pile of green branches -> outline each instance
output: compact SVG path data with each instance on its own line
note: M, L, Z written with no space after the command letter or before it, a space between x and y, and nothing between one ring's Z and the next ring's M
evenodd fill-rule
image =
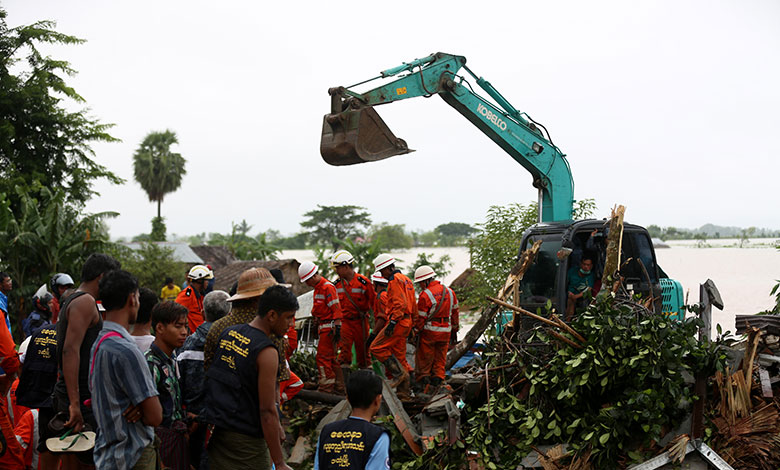
M487 402L472 413L467 445L477 452L486 467L514 468L531 447L543 444L568 443L575 452L589 452L594 468L617 468L630 461L641 461L652 454L651 446L668 432L676 428L694 401L691 379L695 373L711 374L724 368L727 357L724 340L700 342L695 338L702 322L694 317L679 323L651 312L635 302L616 299L610 295L601 295L570 325L586 339L581 347L558 341L539 328L525 342L541 340L555 347L538 355L523 346L499 341L488 355L487 369L496 368L488 374L493 390ZM517 368L497 368L508 363L517 363Z

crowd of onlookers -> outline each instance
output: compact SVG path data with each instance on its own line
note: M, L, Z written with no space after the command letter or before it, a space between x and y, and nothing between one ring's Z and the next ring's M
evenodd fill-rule
M297 299L282 281L281 273L255 267L243 273L230 294L220 290L206 291L213 283L213 271L202 264L190 269L183 290L168 279L159 293L138 286L137 279L106 254L93 254L85 261L78 287L71 276L61 272L33 296L33 311L21 322L25 340L17 347L11 334L7 298L14 282L7 273L0 273L0 368L0 388L3 398L0 410L0 469L107 468L171 469L242 468L245 435L253 437L251 458L270 468L271 457L278 468L284 468L279 440L283 434L277 407L300 390L304 384L289 371L286 360L295 347L294 315L298 307ZM245 434L232 430L243 420ZM203 365L214 361L210 371ZM258 360L254 367L246 361Z
M188 271L186 284L180 288L168 277L159 293L139 286L136 277L108 255L96 253L85 260L78 285L68 273L57 274L33 296L33 311L21 322L25 340L16 348L8 319L7 295L13 286L11 276L0 272L0 454L0 469L200 469L286 469L281 443L284 438L280 406L303 389L303 383L290 368L288 360L298 344L294 318L299 304L279 270L252 267L242 273L230 292L213 290L214 276L210 266L196 265ZM352 255L342 250L330 260L339 278L333 282L322 277L314 263L304 262L298 270L300 280L314 289L312 312L317 333L318 386L320 391L347 395L353 410L352 416L325 429L317 444L315 468L389 469L389 438L382 429L369 423L381 404L382 380L369 369L369 356L383 365L400 397L409 392L410 372L415 371L417 391L431 393L444 377L444 357L457 329L457 302L452 291L434 279L435 273L427 265L417 269L414 282L422 289L418 301L412 281L397 270L392 256L382 255L375 260L377 271L370 279L354 271ZM406 360L406 341L416 342L418 353L414 370Z

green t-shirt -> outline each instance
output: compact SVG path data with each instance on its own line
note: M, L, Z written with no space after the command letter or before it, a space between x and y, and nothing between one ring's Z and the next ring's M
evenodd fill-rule
M595 277L592 270L588 275L583 276L580 272L579 267L575 266L569 269L567 276L568 291L575 294L578 294L594 286Z

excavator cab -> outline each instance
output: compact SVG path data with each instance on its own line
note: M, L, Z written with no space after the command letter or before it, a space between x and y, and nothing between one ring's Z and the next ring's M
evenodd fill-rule
M364 104L356 97L343 98L344 88L329 89L332 99L331 113L324 116L320 150L321 155L327 164L337 166L350 165L381 160L387 158L412 152L404 140L395 136L372 106Z

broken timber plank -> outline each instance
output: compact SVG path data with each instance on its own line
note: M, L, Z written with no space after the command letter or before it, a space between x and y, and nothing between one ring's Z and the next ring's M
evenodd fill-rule
M625 212L625 206L619 205L612 209L609 227L609 232L607 237L606 258L603 273L603 279L607 279L614 283L618 281L617 272L621 264L622 239L623 231L623 220ZM607 289L614 292L616 287L608 284Z
M461 341L447 353L445 366L445 370L449 370L466 352L472 348L482 334L492 323L499 310L498 306L494 304L486 308L482 313L480 317ZM506 299L506 296L514 290L514 286L523 278L524 274L534 262L542 243L542 240L537 240L531 247L522 253L519 260L512 268L504 286L499 291L498 298L502 300Z
M765 369L759 365L759 375L761 384L762 392L762 397L771 399L774 398L773 393L769 372Z

